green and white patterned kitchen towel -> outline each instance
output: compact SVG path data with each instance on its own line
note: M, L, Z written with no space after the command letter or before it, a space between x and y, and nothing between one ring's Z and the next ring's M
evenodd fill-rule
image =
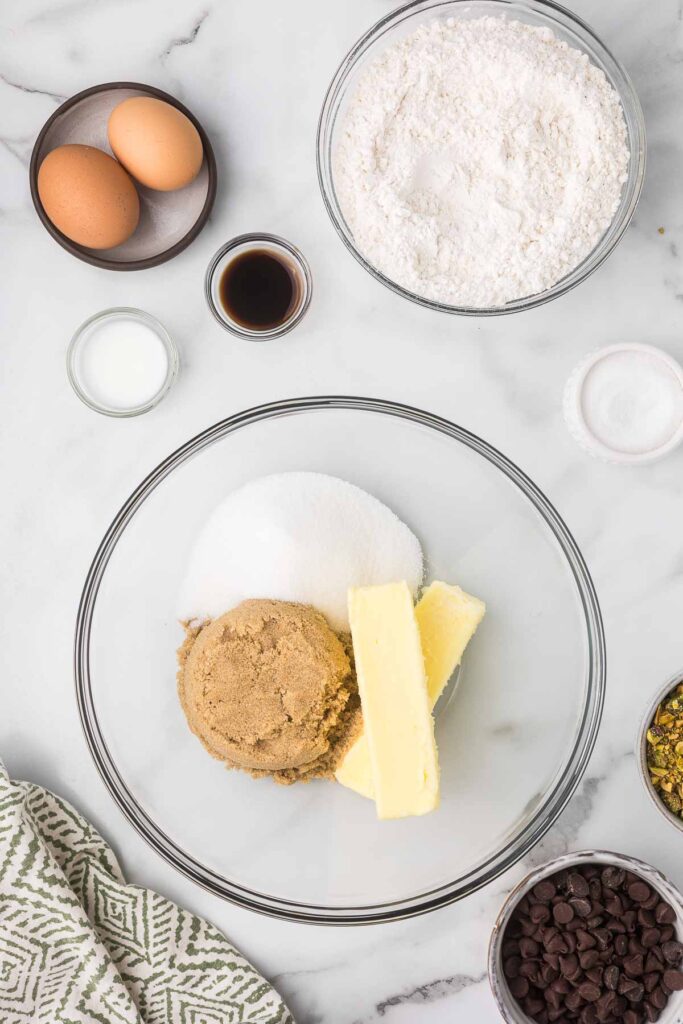
M11 781L0 761L0 1022L9 1024L295 1024L279 995L213 926L149 890L126 884L114 854L98 833L70 805L37 785Z

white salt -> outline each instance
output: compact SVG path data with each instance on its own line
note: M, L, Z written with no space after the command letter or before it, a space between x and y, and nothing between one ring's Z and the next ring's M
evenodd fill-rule
M648 351L625 347L622 351L609 352L591 367L583 384L581 399L582 412L587 425L597 439L612 450L632 454L641 454L656 450L670 440L683 421L683 392L680 381L663 357L654 350Z
M294 472L262 477L231 493L215 510L195 543L179 600L178 617L183 620L215 618L247 598L265 598L294 601L312 605L322 613L333 628L348 631L347 591L350 586L369 585L405 580L415 596L423 579L422 547L413 533L388 507L362 489L334 477L318 473Z

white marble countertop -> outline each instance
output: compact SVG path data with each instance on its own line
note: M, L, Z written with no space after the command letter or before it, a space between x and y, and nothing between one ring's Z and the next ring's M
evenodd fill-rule
M530 866L568 849L594 845L643 857L683 886L682 840L651 807L637 777L634 744L638 721L652 692L682 666L683 558L683 449L659 464L639 469L612 468L589 460L563 428L560 406L563 383L576 361L596 346L619 341L651 342L683 359L683 148L680 113L683 96L683 13L680 0L570 0L631 72L645 110L649 139L649 176L634 223L606 265L570 295L528 314L485 320L449 318L411 306L377 284L345 253L328 220L315 182L314 135L323 92L340 58L359 34L393 6L390 0L220 2L212 0L5 0L0 9L0 288L1 556L2 572L0 753L14 777L36 780L72 800L113 844L130 879L149 885L214 921L283 992L300 1024L354 1024L499 1020L484 973L489 931L504 894ZM584 781L563 816L527 861L466 902L414 921L361 929L328 929L277 922L236 909L200 891L154 854L121 816L99 778L82 737L72 686L72 635L79 593L93 553L113 514L147 471L185 439L233 411L270 400L313 393L354 393L404 401L451 418L500 448L530 474L561 512L584 552L601 600L608 641L608 693L602 730ZM118 79L140 80L172 92L197 113L213 140L220 169L220 190L209 226L188 250L166 266L135 274L108 273L75 261L48 236L32 210L27 165L37 130L62 99L92 84ZM182 371L176 388L156 411L135 421L115 421L91 413L73 396L64 371L65 348L74 329L91 313L112 305L142 306L165 322L182 350ZM316 275L313 305L302 327L281 342L258 346L231 339L210 317L202 293L203 271L213 251L231 236L254 228L280 233L303 248Z

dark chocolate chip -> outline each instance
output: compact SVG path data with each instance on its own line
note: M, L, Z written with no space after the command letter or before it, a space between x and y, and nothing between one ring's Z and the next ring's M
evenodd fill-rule
M649 1002L658 1009L664 1009L668 1001L668 997L665 993L662 988L658 986L650 993Z
M621 995L632 1002L639 1001L634 997L639 991L641 994L640 999L644 993L644 986L633 978L622 975L620 978L617 991Z
M663 955L660 947L655 946L648 952L645 964L645 969L647 972L656 971L661 971L663 968Z
M579 985L576 991L581 996L579 997L587 1002L595 1002L600 998L601 990L599 986L590 981L585 981Z
M590 981L599 986L602 985L604 968L601 966L595 966L586 971L586 976Z
M630 936L628 945L630 955L633 955L639 954L644 956L646 954L646 950L640 941L636 936Z
M539 944L530 937L522 937L519 942L519 947L521 956L526 959L537 957L540 952Z
M648 1024L655 1024L659 1019L661 1012L649 1002L646 1002L644 1006L645 1018Z
M623 885L625 878L625 872L620 868L613 866L608 866L603 869L601 876L602 884L608 889L614 890L619 888Z
M569 978L574 977L579 967L579 958L574 954L570 954L565 956L561 956L559 964L561 974L565 977Z
M663 975L662 982L672 991L683 991L683 971L677 970L666 970Z
M624 971L632 978L639 977L644 973L644 965L643 956L640 954L633 954L626 957L623 962Z
M637 920L640 926L649 928L654 926L655 922L654 914L652 910L648 910L641 906L637 911Z
M553 917L557 924L564 925L568 924L574 917L574 911L568 902L562 901L557 904L553 909Z
M662 946L662 954L667 963L677 965L683 958L683 944L677 941L667 941Z
M654 928L645 928L641 935L641 945L647 949L654 947L660 941L660 933L659 929L652 927Z
M556 934L546 945L547 951L553 953L564 954L568 952L568 948L564 938L561 934Z
M542 980L542 987L546 987L559 979L560 972L549 964L545 964L540 970L540 976Z
M623 1024L642 1024L643 1018L642 1014L638 1012L633 1009L628 1009L623 1015Z
M599 1020L604 1021L610 1016L617 998L616 992L608 991L602 994L595 1005L596 1012Z
M622 920L625 926L626 930L629 934L635 932L637 924L637 917L636 912L632 910L627 910L622 916Z
M562 994L551 987L547 989L544 995L545 1000L549 1007L553 1009L559 1009L563 1002Z
M613 1018L619 1020L625 1013L628 1005L627 1001L621 996L617 996L613 1008Z
M589 932L583 929L577 930L577 948L581 951L594 948L597 945L596 940Z
M578 897L586 897L589 892L589 885L585 876L577 871L569 874L567 881L566 889L569 894Z
M565 1000L565 1006L570 1010L578 1010L584 1000L578 989L574 989L571 993L568 994Z
M593 909L593 905L589 899L581 897L572 897L569 901L570 905L577 916L581 918L588 918L592 915Z
M605 925L608 930L614 934L618 933L622 934L626 932L625 926L622 921L621 921L616 918L609 918Z
M660 979L660 972L651 972L645 974L643 977L643 982L646 992L651 993L657 986Z
M556 888L554 884L547 879L542 880L534 887L533 892L534 896L541 902L546 903L550 901L556 894Z
M615 937L614 946L616 954L623 957L628 951L628 940L626 936L620 934Z
M635 982L632 988L631 988L626 992L622 993L626 999L633 1003L637 1003L641 1002L644 996L644 986L639 982Z
M636 903L641 904L648 900L652 894L650 888L645 882L638 880L630 884L628 888L628 895Z
M654 910L660 898L656 891L652 890L650 895L647 900L643 901L641 905L643 909L650 910Z
M579 1019L582 1024L598 1024L600 1018L596 1009L595 1004L587 1004L581 1011Z
M532 982L535 982L539 976L539 966L534 960L524 960L521 964L518 973L521 976Z
M530 909L530 919L537 924L542 924L550 918L550 911L547 905L542 903L536 903Z
M537 1016L544 1011L545 1007L544 1001L535 996L530 995L524 1002L523 1006L526 1013L529 1016L537 1019Z
M603 979L605 985L609 990L616 991L617 989L620 975L620 971L618 965L610 965L605 968Z
M669 941L675 937L675 931L673 926L667 925L661 928L661 942L663 943Z
M663 901L657 904L655 911L655 919L657 924L661 925L674 923L676 919L676 914L672 906Z
M606 896L604 904L606 912L613 917L620 917L623 913L625 909L620 895L616 892L611 892Z
M579 953L579 960L581 967L585 970L595 966L599 961L599 955L596 949L588 949Z
M517 955L513 955L504 961L503 968L505 974L508 979L516 978L519 974L519 970L521 965L521 958Z
M509 987L511 993L516 999L520 1000L526 997L529 992L529 984L526 978L520 976L510 980Z

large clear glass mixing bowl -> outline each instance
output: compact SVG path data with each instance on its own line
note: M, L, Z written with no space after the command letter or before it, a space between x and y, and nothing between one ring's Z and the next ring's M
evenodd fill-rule
M582 776L599 728L605 681L604 638L597 599L583 559L564 523L542 493L514 464L477 437L446 420L412 408L372 399L322 397L296 399L243 412L216 424L172 454L134 492L114 520L95 557L84 588L77 623L75 662L79 706L90 750L113 797L138 831L163 857L205 888L242 906L290 919L333 924L375 922L421 913L462 898L485 885L525 854L556 819ZM230 491L263 474L304 469L332 474L366 489L391 507L422 539L428 576L456 583L487 601L487 615L465 656L456 693L442 704L436 726L442 774L442 805L435 813L419 818L379 823L372 803L335 783L322 781L285 787L226 768L209 756L187 727L176 693L175 652L183 633L175 617L176 598L196 535L213 509Z
M642 108L627 72L589 27L580 18L551 0L414 0L382 18L353 46L336 71L324 100L319 122L317 140L318 176L324 202L333 224L346 247L372 276L398 294L420 305L452 314L484 316L517 312L540 305L562 295L583 281L604 262L622 237L634 214L643 186L646 162L646 135ZM570 273L552 287L541 293L525 296L500 306L471 307L436 301L410 291L388 277L372 264L359 249L342 210L335 188L335 154L336 140L349 99L353 95L364 70L385 49L415 30L426 20L453 18L477 18L483 16L501 16L551 30L561 40L586 54L589 60L602 70L620 98L626 123L630 158L627 179L623 187L620 203L611 224L590 254Z

